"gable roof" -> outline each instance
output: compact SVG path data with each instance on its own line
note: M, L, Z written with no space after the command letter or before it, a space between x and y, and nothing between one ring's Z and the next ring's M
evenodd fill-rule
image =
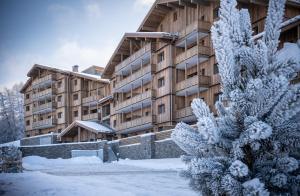
M102 77L98 75L89 74L87 73L70 71L53 67L48 66L44 65L34 64L27 74L28 77L34 76L33 75L38 69L42 69L51 71L60 73L74 76L91 80L96 81L102 82L107 84L111 82L107 79L100 78ZM33 79L29 78L25 84L21 89L20 92L23 93L30 84L32 80Z
M84 121L76 120L61 132L58 136L58 137L62 137L63 136L71 130L72 128L77 127L81 127L89 131L93 132L97 134L98 133L108 133L106 134L114 133L114 130L102 124L96 123L98 122L88 121Z

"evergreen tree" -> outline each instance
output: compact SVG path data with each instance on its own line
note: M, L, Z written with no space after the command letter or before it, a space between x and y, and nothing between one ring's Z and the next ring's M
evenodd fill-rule
M300 171L299 166L300 156L299 152L300 146L300 124L299 120L300 110L300 84L293 84L289 82L296 77L296 73L300 70L300 62L292 58L281 58L280 51L277 51L280 33L280 27L284 12L285 0L270 0L263 39L257 41L253 40L250 18L248 11L244 9L238 10L236 0L221 0L220 13L220 20L214 23L212 30L212 38L221 79L221 87L222 95L215 105L219 116L214 117L205 103L200 99L195 99L192 103L193 112L198 119L197 128L193 128L185 123L178 123L172 135L173 140L188 154L181 159L188 165L188 170L182 171L182 175L190 179L190 185L204 195L264 195L275 194L300 195Z

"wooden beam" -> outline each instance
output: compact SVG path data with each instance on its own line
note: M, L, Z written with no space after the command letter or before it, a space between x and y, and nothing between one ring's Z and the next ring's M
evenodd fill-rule
M159 4L157 4L156 7L157 9L163 11L163 12L167 12L172 10L173 9L165 5Z
M191 3L196 4L202 5L206 5L206 6L210 4L210 2L215 2L211 0L191 0Z
M167 3L167 6L170 7L174 8L177 9L175 8L184 9L184 6L180 5L177 3Z
M198 6L194 4L189 1L185 0L179 0L179 5L190 7L195 8Z

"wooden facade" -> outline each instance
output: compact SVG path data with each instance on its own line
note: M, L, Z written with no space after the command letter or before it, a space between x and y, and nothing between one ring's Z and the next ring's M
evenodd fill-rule
M113 98L111 120L111 125L116 131L118 137L126 137L149 132L165 130L173 127L181 121L191 124L195 123L196 119L192 112L190 105L193 98L202 98L216 114L214 104L219 97L220 91L220 78L211 40L210 29L214 21L218 19L219 1L166 0L156 0L135 34L131 32L132 37L123 37L104 70L103 77L111 80L111 86ZM238 6L249 10L252 21L254 35L263 32L267 9L267 4L262 1L250 1L244 0L239 2ZM298 20L292 24L282 28L281 43L286 42L297 42L300 37L300 21ZM290 19L300 14L299 4L287 1L284 20ZM177 35L176 39L168 39L157 36L152 36L153 32L159 33L168 33Z
M108 80L101 79L100 76L79 72L75 66L73 71L66 71L52 68L47 66L39 65L34 65L28 74L29 79L23 88L21 93L24 93L24 106L25 114L26 136L33 136L52 132L59 133L74 121L79 120L102 121L100 112L102 105L98 103L99 99L104 98L105 95L110 93L109 82Z

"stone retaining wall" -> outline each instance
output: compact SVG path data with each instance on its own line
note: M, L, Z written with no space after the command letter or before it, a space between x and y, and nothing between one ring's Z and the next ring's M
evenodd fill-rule
M21 146L25 146L40 145L54 144L57 143L57 134L51 133L50 134L40 135L38 136L28 137L21 139L20 144Z

